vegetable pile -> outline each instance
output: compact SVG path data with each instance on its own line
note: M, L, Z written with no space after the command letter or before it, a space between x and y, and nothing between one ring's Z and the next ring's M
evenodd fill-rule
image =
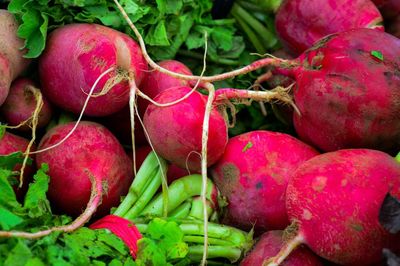
M10 266L55 265L269 265L400 265L400 27L400 6L396 0L263 0L232 1L208 0L164 0L150 1L128 0L9 0L0 3L0 192L0 265Z

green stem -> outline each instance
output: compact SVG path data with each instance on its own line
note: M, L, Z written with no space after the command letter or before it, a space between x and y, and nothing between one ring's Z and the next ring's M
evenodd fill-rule
M126 214L121 217L128 219L132 219L138 216L140 213L152 199L159 189L162 182L162 177L163 173L166 173L167 166L165 160L160 163L163 164L159 168L155 177L146 188L145 190ZM164 203L165 200L164 195L165 194L161 193L161 199ZM164 213L162 208L160 215ZM168 203L169 199L167 199Z
M185 236L183 237L183 241L187 243L195 243L200 244L204 243L204 237L202 236L195 236L189 235L191 236ZM222 239L214 238L208 238L208 242L210 245L227 246L232 246L230 242Z
M245 233L245 232L230 226L226 226L214 223L209 223L208 229L209 237L214 238L222 239L230 242L232 246L239 247L246 249L252 246L252 233ZM183 231L185 235L203 235L203 224L195 220L191 221L190 219L186 221L182 221L180 225L181 230Z
M171 212L170 212L168 217L171 218L176 219L180 219L188 217L189 214L191 209L192 204L191 199L190 199L186 201L174 210Z
M242 18L244 22L248 24L250 27L254 29L257 34L262 40L264 43L264 47L266 48L270 48L274 46L277 42L277 39L273 33L269 30L260 22L244 9L239 5L235 3L232 8L231 12L237 16L238 17Z
M201 192L202 179L201 175L195 174L178 179L171 184L168 190L168 212L170 212L176 208L186 200L195 196L199 196ZM163 200L162 195L158 195L155 199L151 201L141 213L143 215L161 216L163 212ZM207 179L207 200L213 201L212 197L214 193L217 194L217 189L211 180Z
M190 212L188 215L189 218L195 218L193 219L203 220L204 218L204 214L203 203L200 197L195 197L192 202ZM214 210L211 202L207 201L207 207L206 205L208 217L212 214Z
M240 26L246 34L252 44L256 50L258 54L265 54L266 52L266 50L256 35L249 26L245 23L243 19L232 10L231 12L239 24Z
M400 164L400 151L395 158L397 162L398 161Z
M241 257L243 253L241 249L236 248L232 247L220 246L209 246L207 255L208 254L207 258L211 259L214 258L225 258L231 261L232 263L238 261ZM192 260L194 261L198 261L202 258L203 250L204 250L203 245L197 245L195 246L189 246L189 251L187 257Z
M258 10L261 10L265 12L271 12L276 13L277 9L278 9L282 2L282 0L250 0L245 1L243 0L239 0L238 3L248 10L252 10L252 7L256 6L257 8L258 6Z
M158 169L159 165L154 152L150 152L142 164L135 178L130 187L127 195L118 207L113 214L122 217L130 210L133 204L135 204L138 199L144 192L146 188L152 181L156 176Z

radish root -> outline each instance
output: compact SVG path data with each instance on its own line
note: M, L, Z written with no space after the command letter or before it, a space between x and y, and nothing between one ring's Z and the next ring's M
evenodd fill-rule
M21 168L20 172L19 185L20 189L23 185L24 173L28 160L31 148L34 143L36 139L36 130L39 120L39 114L43 106L43 99L42 94L39 89L29 86L29 88L28 88L33 94L36 100L36 107L32 115L31 120L32 137L31 138L24 153L24 159Z
M60 145L64 142L71 136L78 126L80 122L82 119L84 112L86 109L88 103L93 94L93 92L100 80L102 78L109 73L114 70L115 70L115 67L111 67L105 71L97 78L89 92L78 118L74 126L68 134L56 144L50 146L43 149L28 153L31 154L36 154L44 152L52 149L55 148Z

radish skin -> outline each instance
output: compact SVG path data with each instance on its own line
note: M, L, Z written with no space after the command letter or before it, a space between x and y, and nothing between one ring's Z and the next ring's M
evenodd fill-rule
M49 175L52 177L49 184L48 197L51 203L57 210L75 217L82 213L89 199L91 192L91 185L90 176L92 176L101 184L105 187L105 192L102 198L102 203L98 209L96 214L100 216L109 212L110 208L117 205L120 201L120 197L126 194L132 181L132 168L130 160L116 138L104 127L99 124L92 122L82 121L73 134L62 144L54 148L36 155L36 162L38 166L46 162L49 166ZM66 135L74 125L74 121L66 124L57 126L50 130L42 139L38 148L43 149L56 143Z
M117 69L102 78L96 87L94 92L103 95L90 99L84 114L91 116L105 116L121 110L128 102L130 89L128 84L129 72L133 74L135 83L139 85L147 68L139 47L129 36L104 26L93 24L69 24L53 31L49 36L45 50L39 61L39 72L44 95L52 102L63 109L76 113L80 113L90 88L104 71L112 67ZM109 86L103 91L108 80L116 83Z
M364 149L348 149L322 154L311 159L300 166L294 173L288 184L286 195L286 205L289 218L298 228L297 233L283 248L277 256L267 261L272 265L277 265L299 244L304 243L320 256L335 263L343 265L372 265L381 261L382 249L400 241L400 234L394 235L389 234L380 224L378 219L380 207L386 195L390 191L394 197L400 198L400 165L390 156L380 151Z

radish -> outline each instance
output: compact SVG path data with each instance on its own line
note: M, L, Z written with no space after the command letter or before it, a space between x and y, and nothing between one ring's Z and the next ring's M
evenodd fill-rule
M264 260L264 258L272 256L279 252L282 247L284 243L283 231L279 230L269 231L263 234L257 241L253 248L240 263L240 266L261 266ZM323 264L319 258L306 247L302 246L297 249L290 254L285 261L282 262L281 266L322 266Z
M15 152L25 152L25 151L29 144L28 140L24 138L8 132L5 132L3 136L0 139L0 155L8 155ZM23 198L28 188L28 183L32 180L32 176L35 171L35 167L32 165L27 165L24 170L24 182L22 188L17 185L13 186L15 192L18 200L22 201ZM17 165L14 170L19 172L21 169L21 165ZM32 150L36 150L35 144L32 148ZM20 178L16 175L16 179Z
M162 91L172 87L179 86L190 86L190 82L186 80L175 78L168 75L155 70L147 72L141 84L140 89L146 95L153 99ZM158 65L164 68L174 72L188 75L192 75L191 70L187 66L180 62L175 60L166 60L158 62ZM147 107L149 103L144 98L139 98L138 103L139 113L143 116Z
M321 41L298 58L301 66L293 70L293 75L296 81L294 92L295 103L302 115L294 114L294 126L301 139L325 151L331 151L346 148L370 148L388 151L397 151L400 147L400 79L398 74L400 63L400 40L386 33L369 29L357 29L338 34L332 35Z
M196 171L200 171L200 161L202 125L207 97L195 91L186 99L176 104L165 107L160 107L150 104L147 109L144 116L144 121L145 127L149 134L151 143L152 143L156 152L165 159L182 168L186 169L186 165L191 170ZM208 165L215 163L223 153L228 137L227 126L223 117L214 107L211 113L210 120L208 147ZM185 86L181 87L175 87L165 90L157 96L154 100L160 103L168 103L179 99L191 91L190 87Z
M317 41L326 35L347 30L354 28L371 28L383 30L382 21L382 17L377 8L370 0L328 0L324 1L318 0L285 0L280 6L276 15L275 24L278 35L284 45L292 52L297 55L310 47Z
M129 104L119 111L110 115L99 118L99 122L103 124L118 138L120 142L124 144L130 145L132 144L131 127L130 115ZM134 120L135 126L134 134L135 140L135 145L139 146L148 145L147 140L142 126L139 122L138 118L135 116Z
M39 61L39 72L44 95L52 102L63 109L79 114L90 90L100 75L110 69L114 70L102 78L95 88L94 93L104 92L103 95L90 99L84 114L91 116L104 116L119 111L128 103L129 95L128 77L133 74L135 83L139 85L147 68L139 47L129 36L104 26L93 24L69 24L53 31L49 36L45 50Z
M224 153L220 159L211 169L211 175L221 193L228 201L224 222L246 230L253 228L258 232L263 232L267 230L283 229L289 225L285 204L285 190L292 173L299 165L318 154L316 150L293 137L282 133L259 130L242 134L229 139Z
M392 235L381 226L378 219L380 208L386 195L390 191L394 197L400 198L400 164L387 154L376 150L360 149L348 149L323 154L315 157L304 163L294 172L292 177L289 181L286 193L286 204L289 218L293 223L291 230L297 229L291 240L287 242L279 254L271 260L269 265L278 265L290 252L293 248L302 243L306 244L318 255L330 261L343 265L372 265L380 261L383 247L389 247L391 243L400 243L400 234Z
M18 23L14 17L14 15L3 9L0 9L0 25L2 25L0 32L0 106L4 102L8 94L11 82L25 70L29 64L30 61L28 59L22 58L26 51L21 49L24 45L24 41L17 36Z
M48 196L51 203L58 211L74 216L78 216L85 208L91 193L91 177L104 187L104 193L101 204L97 211L97 215L103 215L109 212L111 207L118 205L120 198L128 192L129 186L132 181L132 168L130 160L116 138L105 127L93 122L82 121L69 138L59 146L42 152L36 155L36 162L38 166L46 162L49 166L49 174L51 178L49 185ZM71 122L53 128L43 137L39 145L39 149L44 149L57 143L69 133L75 122Z
M1 105L0 112L5 119L9 126L16 126L25 121L31 119L35 109L37 105L37 101L35 97L35 91L39 91L36 85L33 80L26 78L17 78L12 84L7 98L2 106ZM52 114L52 109L48 101L43 97L43 105L41 109L39 114L37 128L42 128L46 126L50 121ZM25 131L30 130L29 124L25 124L17 129Z

